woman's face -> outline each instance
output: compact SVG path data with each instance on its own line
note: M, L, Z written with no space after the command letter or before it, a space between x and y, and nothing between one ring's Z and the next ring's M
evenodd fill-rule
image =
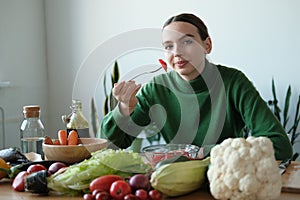
M196 27L190 23L177 21L179 22L173 22L165 27L164 28L162 34L162 40L166 58L171 67L185 80L189 81L194 79L203 71L205 64L205 58L206 54L210 53L211 49L211 41L209 37L204 41L202 41Z

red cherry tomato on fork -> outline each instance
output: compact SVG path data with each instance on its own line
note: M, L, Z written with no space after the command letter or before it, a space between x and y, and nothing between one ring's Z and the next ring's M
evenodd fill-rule
M112 199L119 200L123 200L124 198L127 194L131 194L131 189L130 185L125 181L123 180L119 180L114 182L113 182L110 188L110 195L114 198Z

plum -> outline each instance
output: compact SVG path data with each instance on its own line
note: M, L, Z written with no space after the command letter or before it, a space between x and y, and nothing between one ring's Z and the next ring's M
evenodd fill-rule
M55 173L60 169L68 166L64 163L60 162L56 162L52 164L51 164L48 169L48 173L51 175Z

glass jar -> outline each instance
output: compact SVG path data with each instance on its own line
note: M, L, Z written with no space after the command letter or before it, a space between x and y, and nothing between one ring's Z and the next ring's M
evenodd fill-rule
M89 132L89 127L88 122L84 115L83 116L82 107L82 103L80 100L76 99L74 100L72 100L72 107L71 105L72 112L69 116L67 120L67 124L66 125L68 134L71 130L73 130L77 131L79 137L81 138L85 138L90 137Z
M45 131L44 126L40 118L40 106L36 105L29 105L23 107L24 120L23 121L20 128L21 150L22 153L26 153L33 152L40 154L43 159L44 153L43 155L42 145L45 134Z

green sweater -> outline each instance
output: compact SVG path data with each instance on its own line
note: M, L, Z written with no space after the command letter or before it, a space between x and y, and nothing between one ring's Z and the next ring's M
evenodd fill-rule
M211 147L220 143L227 138L244 137L242 129L246 126L250 129L252 137L265 136L272 140L275 151L275 157L279 160L292 157L292 147L285 131L266 103L261 97L256 89L243 73L235 69L213 64L207 61L204 70L198 78L188 82L184 80L174 71L159 75L153 78L153 80L143 86L137 95L139 103L130 117L125 117L121 115L118 108L107 114L104 118L101 124L101 130L112 143L121 148L127 148L144 127L152 123L158 127L166 143L187 143L205 147L205 154L209 153Z

